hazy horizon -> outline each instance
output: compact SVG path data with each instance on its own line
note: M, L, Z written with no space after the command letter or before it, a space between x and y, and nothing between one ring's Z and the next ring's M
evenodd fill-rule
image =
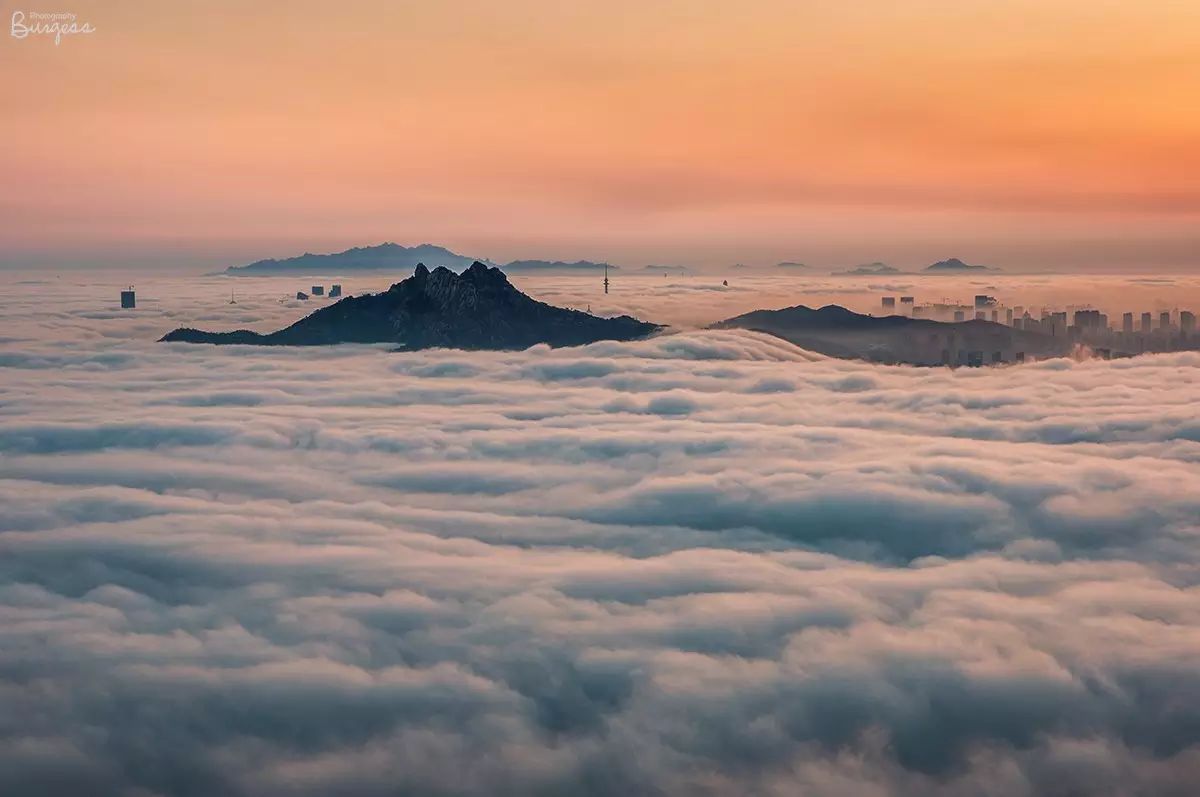
M1157 0L1136 5L1075 1L903 5L874 0L842 7L763 0L739 5L736 13L691 2L562 4L539 0L413 4L353 1L332 11L322 4L154 3L81 0L68 9L97 30L62 40L2 37L0 99L4 102L0 239L4 265L215 267L305 251L331 251L388 240L430 241L491 258L602 259L630 263L677 262L707 269L728 262L797 260L844 265L880 260L909 266L953 256L1022 271L1176 270L1200 264L1200 195L1195 186L1200 119L1192 100L1200 91L1200 7Z
M278 249L268 250L258 246L230 250L230 254L205 254L193 251L155 253L133 250L62 256L47 253L26 257L0 255L0 269L9 273L48 271L159 271L169 274L200 274L222 272L228 268L271 259L283 260L305 254L335 254L357 247L369 247L391 242L410 247L426 243L442 246L457 254L501 265L514 260L579 261L606 262L628 272L650 266L681 266L698 275L718 275L736 272L736 266L758 273L776 271L779 263L800 262L807 267L793 276L832 276L841 271L879 262L898 269L902 275L922 276L925 268L935 262L956 258L973 265L986 265L991 276L1072 275L1128 275L1132 276L1187 275L1194 273L1196 261L1166 263L1138 260L1131 255L1128 259L1084 264L1067 257L1067 265L1038 261L1000 263L970 256L948 249L923 261L912 255L901 258L869 257L857 260L803 258L797 255L753 258L733 256L739 252L744 256L752 249L732 250L729 259L687 260L666 254L661 257L641 260L606 256L598 246L591 254L562 250L532 252L512 249L516 254L496 256L424 239L399 241L389 238L362 242L333 243L326 246L311 246L282 242ZM356 270L334 270L332 274L354 274ZM949 275L931 273L923 275L933 278Z

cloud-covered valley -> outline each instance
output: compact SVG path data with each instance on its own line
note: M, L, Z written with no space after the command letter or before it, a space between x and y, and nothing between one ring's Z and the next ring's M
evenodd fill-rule
M686 331L641 342L513 353L389 352L386 347L271 349L154 344L180 303L124 315L55 303L50 284L5 302L0 352L0 794L125 795L661 794L762 795L1190 795L1200 771L1200 434L1200 353L1181 353L1110 362L1054 360L1021 367L956 371L875 366L822 358L758 333ZM247 302L210 313L272 327L281 311Z

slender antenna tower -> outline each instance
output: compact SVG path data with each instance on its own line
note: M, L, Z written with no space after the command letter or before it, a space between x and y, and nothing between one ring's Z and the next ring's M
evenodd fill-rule
M232 288L231 289L231 297L229 303L230 305L236 304L236 302L234 296L234 292Z
M604 289L604 293L607 294L609 293L609 286L610 282L608 274L608 265L606 262L604 265L604 278L603 283Z

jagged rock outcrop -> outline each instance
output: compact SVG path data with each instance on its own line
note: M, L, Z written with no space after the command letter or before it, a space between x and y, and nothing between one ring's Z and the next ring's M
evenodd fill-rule
M160 339L164 342L270 345L313 345L390 342L411 350L436 347L467 349L522 349L541 343L557 346L580 345L602 340L629 340L644 337L662 328L627 316L606 318L538 302L516 289L499 269L476 262L460 275L442 266L432 271L419 263L413 275L381 293L350 297L317 311L282 330L265 335L243 330L228 332L208 332L186 328L176 329Z

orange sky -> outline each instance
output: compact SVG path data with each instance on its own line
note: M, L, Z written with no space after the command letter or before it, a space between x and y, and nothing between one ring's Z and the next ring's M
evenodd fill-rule
M142 263L213 265L384 241L441 243L468 254L492 258L562 257L709 265L789 259L831 266L881 259L906 267L952 255L1016 269L1196 266L1200 252L1200 2L1082 0L779 2L543 2L276 2L71 2L40 11L71 10L98 30L61 43L8 36L9 16L25 6L6 7L0 54L0 262L5 264Z

